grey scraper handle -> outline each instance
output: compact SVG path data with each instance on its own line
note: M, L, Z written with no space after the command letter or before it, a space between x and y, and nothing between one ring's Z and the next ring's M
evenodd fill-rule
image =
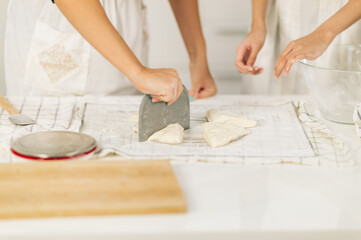
M153 103L151 95L145 95L142 100L140 105L139 116L139 141L141 142L145 141L154 133L168 126L169 124L178 123L185 129L190 129L190 102L189 98L188 91L183 84L183 91L177 101L168 106L166 102L161 102Z

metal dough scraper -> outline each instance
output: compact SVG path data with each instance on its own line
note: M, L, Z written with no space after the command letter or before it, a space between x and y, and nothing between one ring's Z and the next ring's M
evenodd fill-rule
M190 102L189 98L188 91L183 84L183 91L177 101L169 105L165 102L161 102L153 103L151 95L145 95L142 100L140 105L139 116L139 141L141 142L145 141L154 133L166 127L170 124L178 123L185 129L190 129Z

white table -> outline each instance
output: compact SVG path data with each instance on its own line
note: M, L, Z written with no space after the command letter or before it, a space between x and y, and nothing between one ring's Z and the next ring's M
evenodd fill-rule
M63 218L26 220L0 221L0 239L88 239L158 239L277 239L304 239L361 239L361 144L355 133L354 126L340 125L326 122L339 138L347 143L352 151L356 166L351 168L326 168L292 165L260 166L248 166L233 164L219 164L199 163L195 164L181 163L173 163L173 167L188 203L188 212L184 214L97 217ZM294 97L267 97L271 100L290 99Z

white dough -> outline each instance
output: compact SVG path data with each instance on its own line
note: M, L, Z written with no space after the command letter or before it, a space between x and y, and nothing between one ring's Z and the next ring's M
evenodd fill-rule
M255 126L258 123L242 115L236 114L229 111L222 110L216 109L212 109L206 112L206 116L209 122L226 123L228 123L236 125L240 127L246 128L250 128Z
M242 127L240 127L236 125L227 123L211 122L207 122L202 124L203 133L203 137L207 143L209 145L214 148L224 146L230 143L231 142L236 140L248 134L248 130Z
M179 144L183 142L184 130L184 129L180 124L176 123L177 124L171 124L169 125L165 128L161 130L156 132L148 138L148 141L152 141L160 143L169 144Z

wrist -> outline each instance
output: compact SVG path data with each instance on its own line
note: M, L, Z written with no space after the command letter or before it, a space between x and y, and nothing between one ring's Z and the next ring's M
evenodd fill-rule
M146 73L147 68L140 64L140 65L135 66L130 70L129 70L127 74L125 74L133 85L140 91L142 91L142 90L138 88L143 85L144 77L145 71Z
M200 61L190 62L189 67L189 69L190 71L192 77L194 73L195 74L198 76L209 76L210 74L210 72L207 60L198 60ZM194 80L197 80L198 79L191 78L193 84Z
M206 50L205 46L201 46L203 47L198 47L195 49L191 51L189 51L189 59L191 63L199 63L205 61L206 61Z
M198 56L197 56L190 58L190 62L189 62L191 66L207 66L207 59L205 53L204 55Z
M208 69L208 63L207 58L205 53L204 55L200 56L199 56L195 58L190 59L189 65L190 69L190 70L203 69Z
M314 32L316 34L320 35L320 36L325 42L330 43L332 42L334 38L339 34L331 29L326 28L321 26L322 27L317 28Z
M146 69L147 68L140 64L137 64L128 70L125 74L128 78L134 85L138 85L139 83L143 78L142 77L143 74Z
M249 32L259 32L266 33L266 27L265 22L254 22L256 23L252 23L251 27L251 31Z

